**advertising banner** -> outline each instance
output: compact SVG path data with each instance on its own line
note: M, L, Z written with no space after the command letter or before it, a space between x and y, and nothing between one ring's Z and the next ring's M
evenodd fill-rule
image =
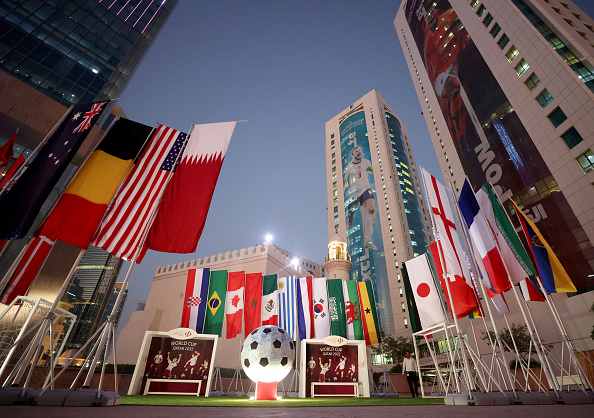
M311 397L311 382L358 382L359 377L358 362L358 347L351 345L344 345L339 347L335 347L324 344L307 344L306 349L306 383L307 397ZM353 393L353 387L341 385L325 385L316 388L316 394L349 394Z
M587 253L592 251L592 246L556 181L507 97L448 0L411 0L406 3L405 15L421 57L431 84L425 87L434 91L465 172L474 190L478 190L486 182L490 182L503 201L509 194L538 226L566 269L578 289L585 289L593 285L592 280L593 270L588 262ZM514 213L508 200L504 203L509 214ZM511 221L519 228L519 220L514 214ZM498 49L493 42L493 52Z

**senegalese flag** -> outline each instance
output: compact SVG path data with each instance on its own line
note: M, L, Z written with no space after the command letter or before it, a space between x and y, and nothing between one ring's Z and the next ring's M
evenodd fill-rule
M331 334L347 338L347 329L346 324L345 305L342 284L343 283L342 279L327 279L328 299L328 305L330 318Z
M53 241L60 240L84 249L88 247L113 197L141 151L152 129L151 127L125 119L118 119L98 146L91 154L62 195L46 221L39 235L44 236Z
M364 335L365 337L366 345L372 345L381 343L381 338L379 330L379 323L374 298L372 282L368 281L363 281L357 283L359 297L361 309Z
M514 201L510 199L515 208L516 212L519 214L519 218L531 248L544 289L547 293L578 292L571 279L554 252L537 227L519 208Z
M347 327L347 339L352 340L363 340L365 339L363 331L362 319L359 298L357 288L357 282L354 280L347 280L342 283L343 287L343 294L345 306L345 312Z
M210 271L210 280L204 328L204 334L215 334L221 337L224 319L227 283L228 271L226 270L219 271Z

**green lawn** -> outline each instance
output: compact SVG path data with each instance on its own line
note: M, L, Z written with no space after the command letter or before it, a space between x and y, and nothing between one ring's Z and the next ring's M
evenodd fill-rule
M208 398L192 396L157 395L149 395L145 396L139 395L129 396L123 395L121 401L121 405L143 405L166 406L199 406L222 407L327 407L370 406L416 405L443 405L443 398L433 398L429 399L404 397L404 398L395 397L351 398L286 398L281 401L250 401L244 397L233 397L229 396L219 397L208 397Z

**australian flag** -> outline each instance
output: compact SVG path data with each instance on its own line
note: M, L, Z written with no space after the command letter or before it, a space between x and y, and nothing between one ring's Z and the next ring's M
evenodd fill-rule
M104 109L107 101L88 104L80 104L73 107L63 121L39 151L32 163L25 170L10 190L0 197L0 238L12 240L23 238L31 227L40 211L42 206L75 155L77 151Z

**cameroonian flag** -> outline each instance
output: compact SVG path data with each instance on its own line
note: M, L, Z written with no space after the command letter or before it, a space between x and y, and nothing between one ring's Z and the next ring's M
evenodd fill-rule
M226 297L227 282L228 270L222 270L220 271L211 271L205 322L204 327L204 334L215 334L221 337L223 325L225 309L224 308Z
M366 344L367 345L372 345L380 343L381 339L379 331L379 323L374 299L372 283L369 281L357 282L357 284L359 297L363 323L363 328Z
M342 279L330 279L327 281L328 295L328 305L330 318L331 334L347 338L346 318L345 311L345 303L343 293L342 283L343 283Z
M347 339L352 340L364 340L362 321L359 298L357 288L357 282L354 280L343 281L343 294L345 306L345 312L347 328Z
M84 249L88 247L113 197L138 156L153 128L125 119L118 119L99 145L91 154L62 195L46 221L40 234L53 241L60 240Z

